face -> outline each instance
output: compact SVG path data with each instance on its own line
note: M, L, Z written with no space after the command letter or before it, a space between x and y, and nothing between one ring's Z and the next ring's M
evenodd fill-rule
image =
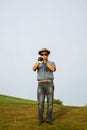
M48 57L48 53L46 52L42 52L41 55L43 58L43 59L47 59Z

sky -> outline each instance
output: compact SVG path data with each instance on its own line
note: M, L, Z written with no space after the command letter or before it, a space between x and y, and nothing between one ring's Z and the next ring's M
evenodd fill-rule
M87 105L87 1L85 0L14 0L0 0L0 94L2 94L21 98L33 100L37 100L37 72L32 71L32 67L37 61L38 56L38 51L42 49L42 48L46 48L50 50L51 54L49 56L49 60L55 62L56 66L56 72L54 72L54 86L55 84L54 97L56 99L60 99L64 105L79 106L83 106Z

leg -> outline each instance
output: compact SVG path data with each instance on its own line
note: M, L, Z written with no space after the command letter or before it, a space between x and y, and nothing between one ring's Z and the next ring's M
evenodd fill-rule
M37 95L38 103L38 116L39 122L43 122L43 117L44 109L44 105L45 95L43 85L42 83L38 83Z
M53 83L49 83L49 85L47 87L47 122L51 122L52 120L52 116L53 102L54 91L54 87Z

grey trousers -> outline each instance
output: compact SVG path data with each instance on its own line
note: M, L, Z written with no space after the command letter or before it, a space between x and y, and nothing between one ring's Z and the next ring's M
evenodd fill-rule
M45 98L46 95L47 97L47 105L46 120L48 121L52 121L52 115L53 105L54 91L54 85L52 81L52 83L50 82L39 82L38 85L37 92L38 106L38 117L39 121L43 121L44 106Z

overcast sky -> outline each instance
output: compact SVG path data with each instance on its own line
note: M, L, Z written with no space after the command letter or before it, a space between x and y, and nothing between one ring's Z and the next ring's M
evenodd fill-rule
M87 104L87 0L0 0L0 94L3 94L33 100L37 100L37 73L32 71L32 67L37 60L38 56L38 51L45 47L49 49L51 53L48 59L55 62L57 70L54 74L55 78L54 83L55 85L54 98L62 100L64 105L68 105L83 106Z

